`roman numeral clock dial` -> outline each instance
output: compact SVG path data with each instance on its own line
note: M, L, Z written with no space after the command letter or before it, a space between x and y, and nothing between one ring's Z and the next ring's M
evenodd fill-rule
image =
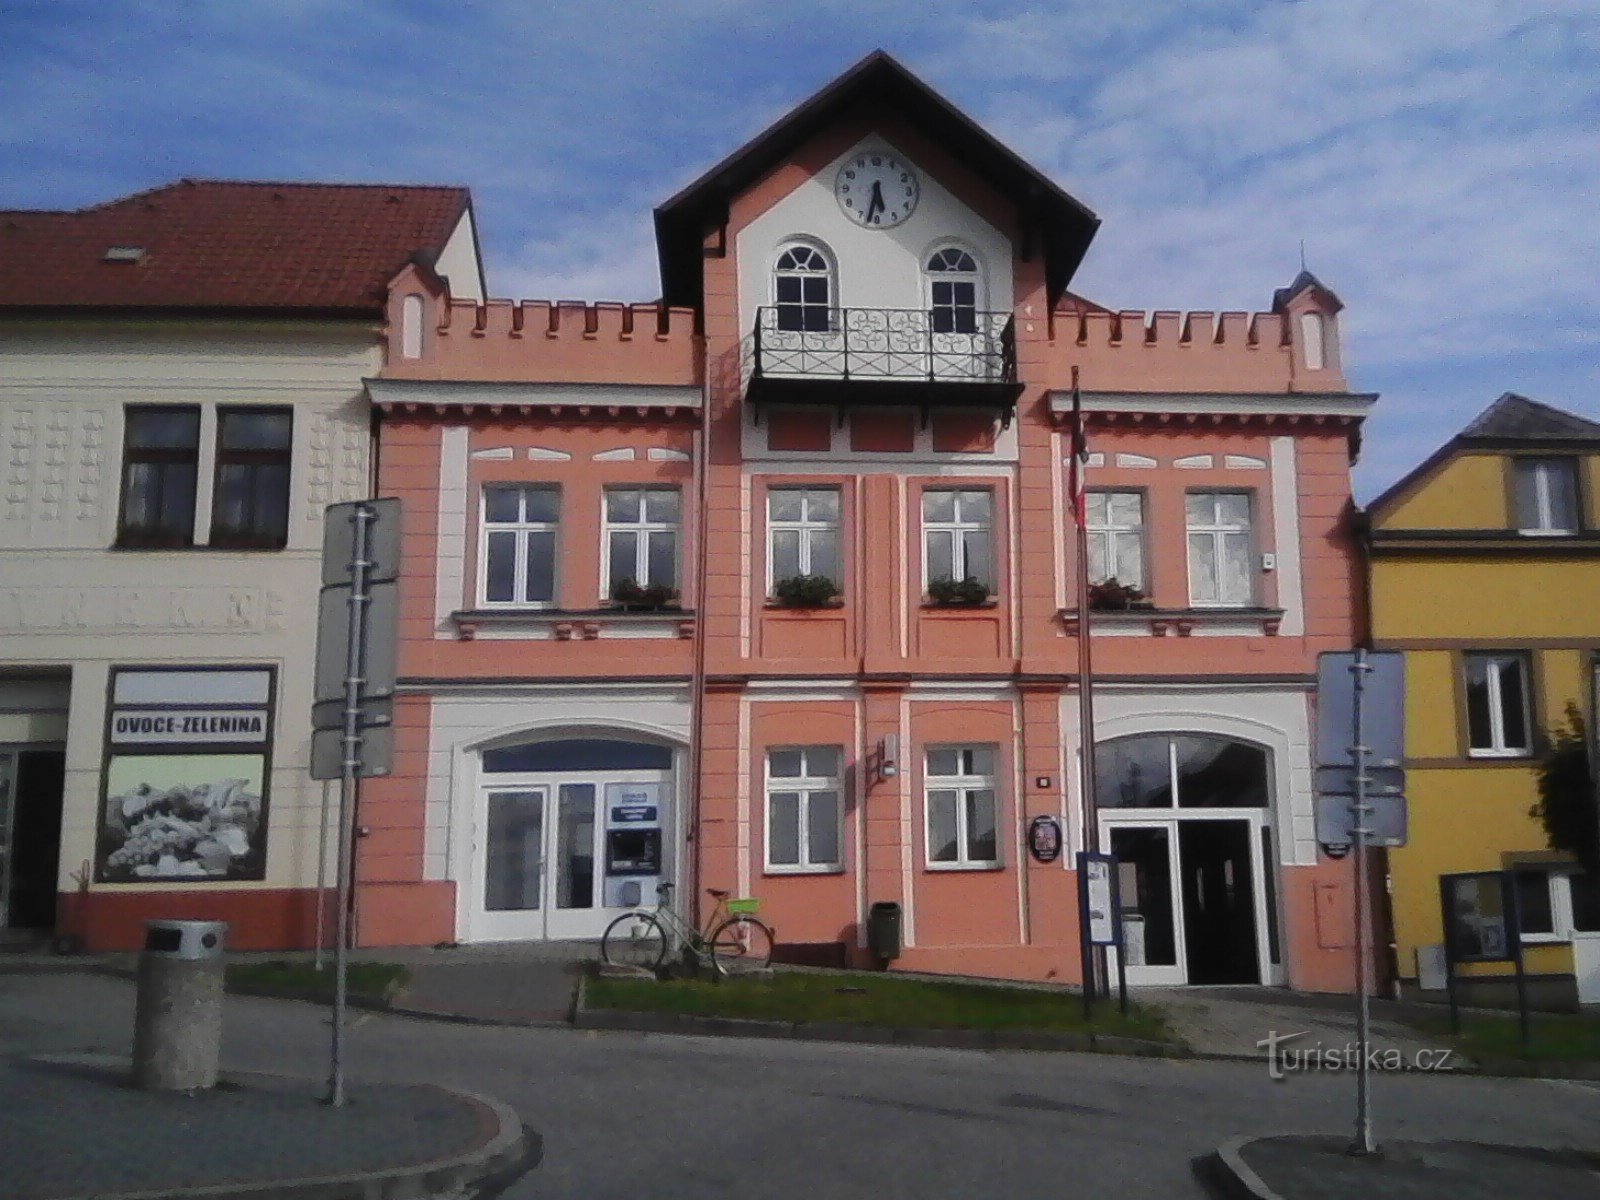
M905 222L914 211L919 197L919 185L915 171L892 155L880 153L864 153L847 160L838 172L835 183L836 198L844 214L857 224L869 228L892 228Z

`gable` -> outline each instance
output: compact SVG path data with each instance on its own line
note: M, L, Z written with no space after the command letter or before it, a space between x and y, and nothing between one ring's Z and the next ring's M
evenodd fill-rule
M1374 505L1372 527L1378 530L1492 530L1509 528L1504 458L1496 454L1456 453L1412 480L1406 491L1388 498L1381 509Z

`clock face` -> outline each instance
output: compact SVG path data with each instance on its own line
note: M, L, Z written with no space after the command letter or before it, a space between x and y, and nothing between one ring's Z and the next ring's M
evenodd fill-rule
M906 221L915 209L919 194L919 184L914 170L892 155L879 152L869 152L854 156L839 169L835 184L836 199L844 213L856 223L869 228L892 228Z

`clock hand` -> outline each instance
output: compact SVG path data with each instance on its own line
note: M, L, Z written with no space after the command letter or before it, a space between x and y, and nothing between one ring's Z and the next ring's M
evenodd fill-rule
M872 189L872 197L865 217L869 220L878 212L883 211L886 207L881 190L881 181L874 181Z

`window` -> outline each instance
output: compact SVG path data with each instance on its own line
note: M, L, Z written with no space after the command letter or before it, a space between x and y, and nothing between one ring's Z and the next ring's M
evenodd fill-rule
M925 491L923 501L926 560L925 565L926 581L973 579L994 590L992 542L992 495L988 489L958 490L939 490Z
M620 582L630 581L642 587L675 588L677 583L677 546L680 500L677 489L632 487L628 488L607 488L605 495L606 517L606 595L613 595Z
M1208 607L1249 606L1254 600L1252 561L1253 545L1250 496L1246 493L1226 492L1195 492L1187 495L1187 522L1191 605Z
M821 576L840 584L838 541L839 493L838 488L776 488L768 493L769 537L770 541L769 588L781 580L800 576Z
M993 747L971 746L967 747L930 747L926 753L927 844L929 864L938 867L991 867L999 865L996 792L996 752Z
M928 284L931 327L933 332L970 334L977 332L978 284L979 280L977 263L971 254L959 248L947 247L932 254L926 264Z
M210 545L237 548L282 548L287 542L292 446L292 409L225 407L218 409L217 455Z
M484 487L480 560L481 600L485 606L547 606L554 603L560 492L556 486L495 484Z
M831 272L827 258L818 248L802 244L788 247L778 257L775 268L774 289L778 330L792 332L828 332L832 327Z
M1212 735L1162 733L1121 738L1097 745L1095 753L1096 797L1099 808L1261 808L1269 804L1269 753L1261 746Z
M199 447L200 411L197 406L139 406L126 409L121 505L117 543L121 546L152 547L190 546L193 542Z
M1518 528L1524 534L1564 534L1577 532L1580 526L1578 510L1576 460L1568 458L1519 459L1514 462L1516 517Z
M1466 685L1469 754L1478 757L1517 756L1531 753L1526 661L1519 655L1468 654L1466 658Z
M830 746L803 746L770 749L767 759L767 870L780 872L836 871L842 868L841 748Z
M1522 940L1526 942L1568 941L1574 934L1600 932L1600 888L1593 876L1579 871L1529 867L1515 870L1514 875L1520 910Z
M1303 313L1300 319L1306 366L1311 370L1323 369L1325 357L1323 316L1316 313Z
M1140 492L1089 492L1085 497L1087 513L1086 525L1091 581L1096 583L1115 578L1119 583L1145 589L1143 535L1143 498Z

